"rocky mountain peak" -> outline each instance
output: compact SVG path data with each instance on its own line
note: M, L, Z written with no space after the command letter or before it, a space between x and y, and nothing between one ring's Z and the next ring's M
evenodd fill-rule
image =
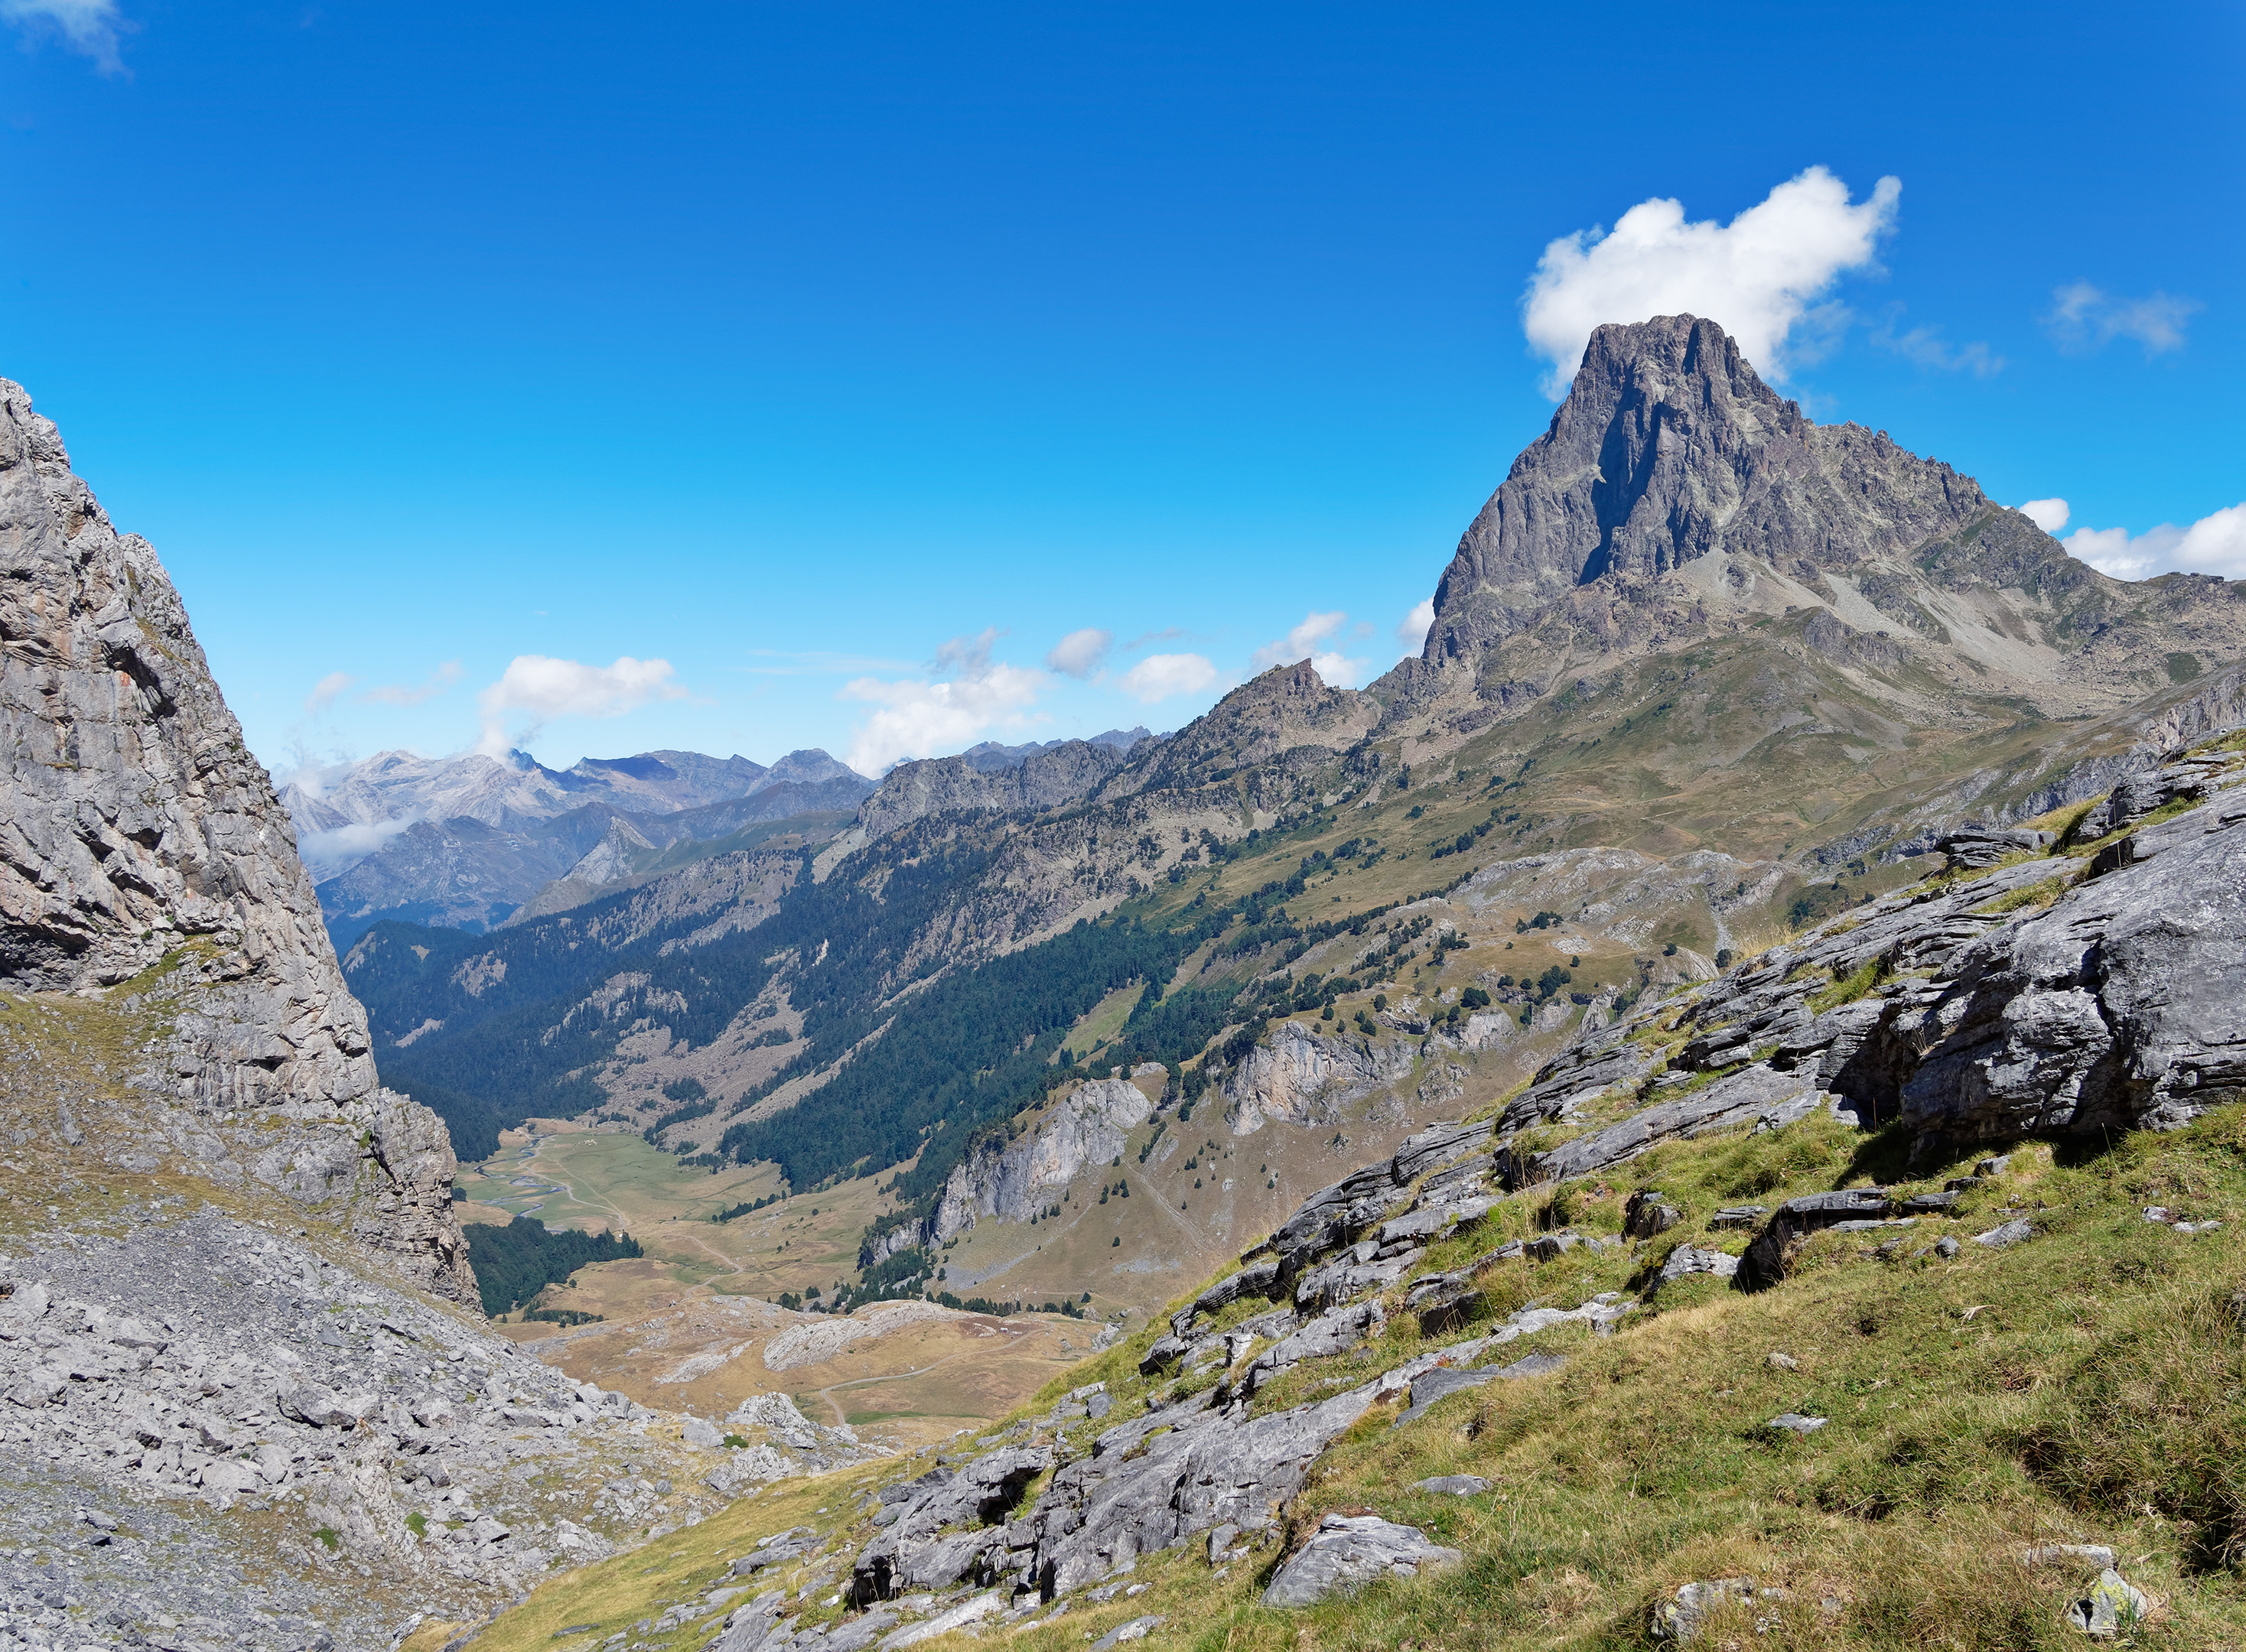
M1739 550L1808 577L1906 552L1929 539L1961 529L1991 504L1977 485L1939 461L1917 459L1880 434L1852 425L1819 427L1766 385L1715 322L1682 315L1598 329L1548 432L1522 452L1467 532L1435 594L1436 618L1423 656L1431 662L1471 657L1524 628L1539 610L1596 582L1626 593L1719 550Z
M1566 399L1467 528L1434 594L1434 619L1420 658L1405 661L1377 690L1395 713L1443 700L1519 705L1617 663L1799 614L1828 640L1820 652L1882 676L1866 690L1940 722L1965 703L2025 698L2046 717L2109 710L2165 685L2180 658L2196 670L2246 643L2246 607L2233 587L2177 578L2127 585L2087 568L2026 518L1991 500L1974 479L1858 425L1819 425L1769 388L1715 322L1681 315L1596 330ZM1461 704L1438 711L1457 724Z

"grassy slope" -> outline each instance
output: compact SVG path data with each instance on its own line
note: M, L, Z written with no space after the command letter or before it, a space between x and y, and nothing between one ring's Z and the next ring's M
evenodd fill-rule
M2071 1568L2028 1568L2018 1553L2032 1541L2107 1542L2158 1608L2131 1643L2163 1647L2235 1646L2246 1634L2246 1390L2236 1293L2246 1251L2246 1109L2232 1107L2173 1135L2138 1137L2088 1154L2032 1145L1949 1221L1923 1221L1892 1257L1851 1234L1818 1239L1782 1287L1751 1298L1705 1280L1679 1286L1608 1340L1566 1329L1514 1345L1568 1355L1562 1372L1454 1396L1404 1430L1380 1409L1336 1443L1295 1507L1290 1544L1331 1510L1371 1511L1422 1526L1467 1553L1462 1570L1285 1615L1256 1603L1280 1545L1213 1575L1198 1543L1140 1562L1140 1597L1081 1604L1058 1622L984 1634L1039 1652L1073 1652L1092 1634L1148 1611L1168 1620L1152 1642L1215 1652L1290 1648L1638 1646L1650 1602L1691 1579L1750 1574L1792 1591L1756 1639L1749 1624L1725 1624L1710 1644L2000 1648L2080 1645L2059 1615L2083 1577ZM1488 1312L1644 1286L1675 1241L1740 1248L1746 1234L1703 1228L1719 1205L1891 1177L1898 1145L1814 1118L1777 1134L1671 1145L1634 1166L1629 1180L1514 1198L1427 1259L1440 1267L1556 1218L1613 1231L1629 1186L1659 1185L1687 1210L1685 1226L1644 1246L1494 1269ZM548 1586L475 1642L495 1652L554 1645L557 1628L594 1622L587 1644L715 1580L720 1556L800 1519L833 1533L835 1578L868 1534L848 1487L925 1468L914 1460L793 1486L668 1540L662 1561L636 1554ZM1284 1406L1392 1367L1424 1345L1400 1315L1372 1346L1290 1374L1258 1406ZM1126 1418L1153 1386L1134 1374L1140 1338L1058 1377L1021 1415L1036 1416L1070 1384L1105 1377ZM1476 1472L1495 1486L1475 1499L1435 1499L1407 1489L1419 1478ZM2038 1227L2032 1241L1998 1252L1970 1242L2016 1207ZM2149 1203L2225 1222L2215 1233L2188 1237L2143 1220ZM1763 1426L1787 1409L1833 1419L1807 1439ZM1968 1239L1955 1261L1923 1252L1945 1230ZM699 1645L684 1628L657 1645Z

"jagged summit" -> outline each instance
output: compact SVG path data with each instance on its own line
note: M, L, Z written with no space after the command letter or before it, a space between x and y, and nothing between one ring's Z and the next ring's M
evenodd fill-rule
M1434 595L1435 616L1422 653L1383 683L1384 697L1415 705L1443 692L1460 667L1508 701L1600 662L1649 653L1792 611L1822 608L1850 632L1883 636L1951 690L2025 696L2048 716L2103 710L2165 683L2168 656L2229 657L2246 641L2246 608L2222 581L2173 577L2132 587L2090 570L2025 518L1991 501L1972 479L1856 425L1818 425L1766 385L1716 323L1683 315L1596 330L1567 398L1467 529Z

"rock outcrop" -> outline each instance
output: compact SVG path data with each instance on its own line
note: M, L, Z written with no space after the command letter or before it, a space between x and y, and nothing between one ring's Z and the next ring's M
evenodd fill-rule
M1087 1081L1067 1092L1037 1126L1019 1139L1002 1145L993 1140L952 1170L919 1242L945 1242L972 1227L979 1217L1024 1222L1089 1169L1107 1164L1123 1153L1128 1132L1151 1117L1152 1105L1140 1085L1124 1078Z
M1269 1040L1251 1049L1224 1078L1223 1090L1232 1133L1251 1135L1272 1119L1303 1126L1333 1120L1343 1105L1410 1073L1413 1064L1412 1046L1397 1042L1318 1034L1290 1019L1275 1027Z
M1545 1067L1497 1120L1500 1164L1514 1186L1603 1172L1668 1138L1735 1126L1778 1127L1821 1105L1867 1124L1902 1123L1922 1162L2033 1134L2093 1137L2180 1125L2246 1091L2246 754L2226 742L2152 765L2131 788L2095 806L2063 844L2025 834L2005 862L1920 884L1873 902L1673 999L1581 1038ZM1657 1018L1690 1035L1664 1059L1643 1036ZM2107 841L2106 823L2167 816ZM1543 1132L1533 1152L1510 1144L1530 1130ZM1551 1129L1577 1132L1555 1146Z
M1086 741L1070 741L1036 751L1014 765L993 770L979 766L964 755L903 763L885 777L877 791L861 806L858 822L865 841L876 840L929 814L979 811L1041 812L1087 796L1124 761L1126 753L1109 745Z
M90 1137L128 1168L178 1161L222 1181L255 1180L344 1222L362 1244L387 1254L414 1281L464 1302L475 1294L449 1191L453 1159L443 1124L378 1084L364 1015L344 983L286 816L213 680L178 595L146 540L118 532L71 466L59 436L17 385L0 380L0 719L5 722L7 797L0 846L0 982L20 993L106 994L122 1014L162 1014L162 1028L116 1070L73 1075L93 1088L73 1094L33 1019L10 1025L3 1054L26 1078L53 1087L59 1139Z

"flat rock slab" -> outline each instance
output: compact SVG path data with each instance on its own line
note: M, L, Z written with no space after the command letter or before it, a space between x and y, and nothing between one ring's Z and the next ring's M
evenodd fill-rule
M1092 1652L1102 1652L1120 1643L1142 1639L1164 1621L1161 1616L1150 1615L1130 1620L1093 1642Z
M1544 1353L1534 1353L1498 1370L1494 1374L1498 1379L1510 1381L1552 1374L1564 1368L1566 1362L1563 1356Z
M1494 1369L1466 1370L1439 1365L1414 1379L1410 1388L1411 1405L1414 1411L1421 1410L1446 1395L1482 1385L1495 1379L1498 1374Z
M1282 1567L1262 1597L1264 1606L1275 1608L1302 1607L1386 1575L1407 1579L1461 1564L1461 1552L1435 1544L1416 1527L1392 1523L1376 1516L1350 1517L1329 1514L1308 1544Z
M1765 1425L1772 1429L1786 1431L1806 1436L1825 1426L1829 1419L1823 1417L1805 1416L1796 1412L1787 1412L1772 1419Z
M2012 1220L1988 1232L1974 1236L1974 1242L1991 1248L2004 1248L2025 1241L2032 1237L2034 1229L2025 1220Z
M1446 1475L1426 1479L1413 1484L1412 1489L1433 1495L1464 1496L1478 1495L1492 1489L1492 1482L1475 1475Z
M1658 1282L1664 1285L1691 1275L1706 1275L1728 1280L1736 1275L1740 1263L1738 1257L1713 1249L1680 1244L1664 1261L1658 1276Z

